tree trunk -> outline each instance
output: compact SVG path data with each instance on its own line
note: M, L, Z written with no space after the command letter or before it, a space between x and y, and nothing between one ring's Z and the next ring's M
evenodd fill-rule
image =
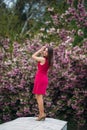
M24 33L27 27L29 21L32 16L31 14L30 18L29 16L25 22L20 34L21 35Z

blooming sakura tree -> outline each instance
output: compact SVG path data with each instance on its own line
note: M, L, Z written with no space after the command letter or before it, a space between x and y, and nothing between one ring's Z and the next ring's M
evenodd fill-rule
M33 114L37 115L38 111L37 110L37 104L35 103L35 99L32 93L33 84L36 67L36 62L32 61L31 54L38 50L44 43L42 42L43 38L47 45L51 45L54 49L54 58L53 69L49 71L49 84L47 92L47 96L45 98L45 110L49 117L53 117L61 119L70 120L70 118L74 119L78 125L78 126L82 125L87 122L87 117L86 119L87 111L87 105L86 101L87 97L87 91L86 87L87 83L87 42L86 35L87 37L86 27L87 27L85 18L87 17L87 14L82 4L77 6L79 7L76 10L73 6L69 8L62 14L55 13L55 8L47 8L51 13L51 21L46 21L44 27L41 28L39 33L31 40L27 39L21 44L15 41L11 47L9 39L5 39L1 40L2 47L0 49L0 107L0 123L5 122L14 118L24 116L32 116Z

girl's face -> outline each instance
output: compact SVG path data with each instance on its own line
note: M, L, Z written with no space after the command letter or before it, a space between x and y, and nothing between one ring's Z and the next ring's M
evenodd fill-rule
M43 51L43 56L46 56L47 58L48 54L48 48L45 48Z

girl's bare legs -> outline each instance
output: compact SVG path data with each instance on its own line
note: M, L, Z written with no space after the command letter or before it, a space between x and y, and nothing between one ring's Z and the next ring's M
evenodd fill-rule
M36 96L37 104L38 102L39 113L39 117L41 117L45 115L44 110L44 104L43 99L43 95L41 95L37 94Z

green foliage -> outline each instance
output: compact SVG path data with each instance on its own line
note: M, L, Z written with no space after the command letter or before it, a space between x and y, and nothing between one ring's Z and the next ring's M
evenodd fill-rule
M17 33L19 34L21 25L17 15L14 14L14 13L7 9L6 10L2 9L0 9L0 35L4 37L8 36L9 37L14 38Z
M33 17L33 19L30 19L26 28L26 30L23 35L24 38L28 36L29 36L30 32L33 34L31 35L36 35L36 33L38 33L39 28L44 25L42 24L48 19L50 19L48 14L46 10L45 11L45 7L52 6L55 8L55 12L59 12L60 13L64 12L64 11L67 6L64 1L57 1L55 0L51 1L45 0L45 3L44 2L43 0L44 5L43 3L42 5L41 5L44 10L44 14L42 18L43 19L41 19L37 21L37 19L41 17L41 16L38 15L42 15L41 14L42 12L41 10L43 9L39 8L39 12L36 10L35 12L33 9L36 3L37 5L39 1L32 1L24 0L20 1L22 0L17 0L17 2L11 7L13 8L7 8L4 2L4 6L0 6L3 8L0 8L0 35L4 36L3 37L7 36L14 40L15 39L21 36L20 35L20 34L23 27L27 18L30 17L31 17L32 13L36 13ZM37 15L40 17L36 18L35 18ZM29 33L29 34L27 33L28 31ZM32 24L31 22L32 20Z
M87 38L87 28L83 28L84 36L84 38Z
M73 46L79 45L79 46L83 45L80 43L82 43L83 39L83 37L76 35L75 34L74 39Z
M84 5L87 11L87 0L84 0Z

